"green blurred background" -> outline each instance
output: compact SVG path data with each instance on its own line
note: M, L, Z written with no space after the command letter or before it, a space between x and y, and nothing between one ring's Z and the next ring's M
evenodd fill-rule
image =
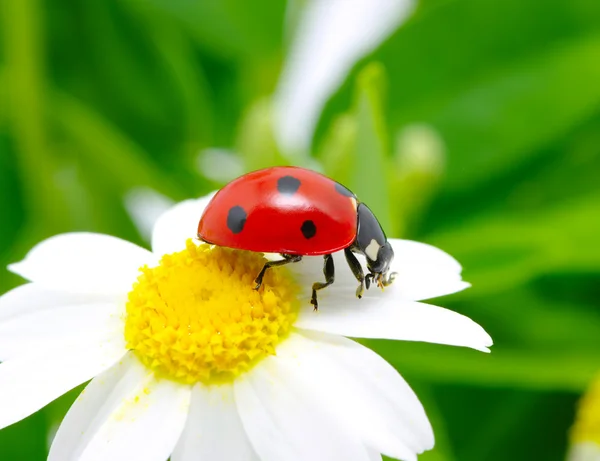
M491 355L438 345L375 341L367 343L393 364L414 387L429 413L437 437L436 449L420 458L426 461L564 460L577 399L600 368L600 89L600 2L593 0L421 0L408 20L374 51L356 64L320 116L310 157L296 157L294 163L322 166L324 172L345 183L375 210L390 234L438 245L463 263L465 279L474 285L468 291L435 302L472 317L489 331L496 342ZM289 48L290 30L303 5L265 0L157 0L133 1L1 0L0 15L0 293L23 282L3 268L41 239L62 231L84 230L108 233L147 245L127 210L125 198L149 188L173 200L199 196L221 185L228 173L293 162L275 143L270 102ZM77 389L26 420L0 432L0 460L44 460L49 436L77 393ZM210 167L205 149L218 147L235 153L226 164Z

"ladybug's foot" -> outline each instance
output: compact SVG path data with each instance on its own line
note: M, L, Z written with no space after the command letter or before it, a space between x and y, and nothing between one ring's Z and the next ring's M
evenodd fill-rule
M356 279L360 283L356 291L356 295L360 300L364 293L365 287L365 283L367 288L369 287L372 280L371 274L369 274L365 277L363 270L359 262L356 257L352 252L350 248L346 248L344 251L345 253L346 259L351 270Z
M391 285L395 279L397 275L397 273L395 272L390 272L386 279L382 277L382 288Z
M268 268L269 267L265 264L263 267L261 271L254 281L256 285L255 284L254 290L259 290L262 284L263 278L265 273Z
M315 312L318 311L318 304L317 300L316 295L317 294L313 293L313 298L312 296L310 302L314 307L313 311Z
M330 285L334 282L335 278L335 273L334 262L333 258L331 254L324 255L323 273L325 277L326 282L315 282L312 286L312 290L311 303L314 307L314 311L318 311L317 291L322 289Z
M365 285L366 284L362 283L357 287L356 294L357 298L360 299L361 299L364 293L365 289Z
M276 261L270 261L265 264L258 275L255 280L255 285L254 289L259 290L262 284L263 278L267 270L272 267L275 267L287 264L301 261L302 257L303 256L297 255L281 254L284 259Z

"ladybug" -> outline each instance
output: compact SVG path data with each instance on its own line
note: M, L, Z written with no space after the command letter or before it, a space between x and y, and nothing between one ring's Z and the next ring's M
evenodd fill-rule
M306 255L324 255L323 271L326 282L315 282L312 286L311 304L318 309L317 291L333 283L335 274L332 253L343 250L347 261L359 285L355 294L359 299L374 281L382 289L393 281L395 274L388 272L395 253L380 224L371 210L343 185L319 173L299 167L271 167L246 174L232 181L216 193L203 212L198 225L198 238L207 243L232 248L267 253L280 253L283 259L267 262L255 279L255 290L261 287L265 272L270 268L300 261ZM365 276L361 265L354 253L365 255L369 273Z

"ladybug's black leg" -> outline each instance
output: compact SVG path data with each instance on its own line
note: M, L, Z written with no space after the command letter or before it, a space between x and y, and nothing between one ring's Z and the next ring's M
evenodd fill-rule
M362 267L360 263L350 248L346 248L344 251L347 261L355 277L360 284L357 288L356 292L356 296L360 299L364 293L365 285L365 278L364 273ZM370 284L370 281L366 282Z
M316 291L322 289L330 285L334 282L335 276L334 260L331 254L324 255L324 262L323 271L325 278L326 282L317 282L313 283L312 288L311 304L314 306L314 311L318 310L317 294Z
M366 289L369 289L371 284L373 281L375 276L371 273L370 273L365 276L365 281Z
M264 275L267 270L272 267L280 266L301 261L303 256L299 255L280 254L284 259L276 261L270 261L265 264L255 280L256 285L254 289L257 290L261 287Z

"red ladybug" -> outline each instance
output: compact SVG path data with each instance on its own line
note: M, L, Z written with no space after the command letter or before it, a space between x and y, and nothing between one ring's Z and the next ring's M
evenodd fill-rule
M372 281L382 288L392 282L395 274L388 271L394 256L393 249L375 216L365 204L360 202L352 192L338 182L313 171L297 167L273 167L249 173L234 180L217 192L205 209L198 225L198 238L208 243L226 247L266 253L280 253L283 259L266 263L256 278L256 289L260 288L265 273L268 268L300 261L304 255L324 255L324 271L325 282L315 282L312 287L311 303L317 308L317 291L334 282L334 265L332 253L344 249L347 261L359 284L355 294L361 298L365 288L369 288ZM364 254L369 272L365 277L362 268L354 253Z

